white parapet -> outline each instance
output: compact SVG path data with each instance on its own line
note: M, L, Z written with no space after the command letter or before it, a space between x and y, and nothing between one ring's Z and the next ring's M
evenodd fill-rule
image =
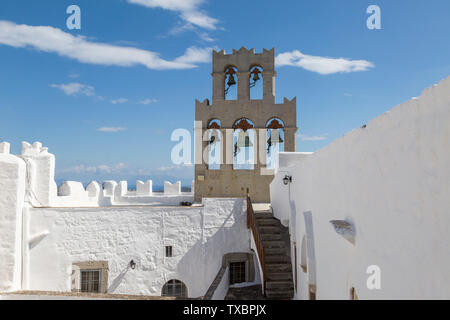
M152 193L152 180L148 180L145 184L143 181L139 181L139 179L136 183L136 194L144 196L145 195L151 195Z
M119 198L124 196L127 194L128 190L128 186L127 181L120 181L118 185L115 190L114 196L116 197L114 198Z
M116 181L108 180L110 181L104 181L103 184L104 195L107 196L114 196L115 189L117 186L118 185Z
M97 183L97 192L95 196L90 197L90 192L86 190L81 182L69 181L65 181L59 186L58 191L58 197L54 198L52 206L57 207L62 207L66 208L73 207L95 207L99 205L99 192L100 188ZM95 194L95 188L92 182L90 187L91 191L91 194Z
M82 197L86 196L86 192L81 182L70 181L66 181L62 183L58 189L58 196L60 197L67 196L78 197Z
M0 292L20 290L22 261L21 258L22 216L24 208L24 203L26 184L26 165L24 161L16 156L9 154L10 143L2 142L0 145Z
M36 142L32 145L27 142L22 142L22 157L27 163L28 169L33 168L33 172L29 172L29 176L33 178L28 187L31 189L34 199L41 206L50 206L53 199L55 199L57 195L57 187L54 179L55 171L55 158L53 154L48 153L48 148L44 148L40 142Z
M96 181L91 181L86 188L86 190L88 193L88 197L92 197L91 198L95 197L95 198L99 197L101 188L100 187L99 183Z
M181 181L176 182L175 184L165 181L164 184L164 194L168 194L175 195L181 194Z
M0 153L5 154L9 154L10 152L10 144L7 142L4 142L0 143Z

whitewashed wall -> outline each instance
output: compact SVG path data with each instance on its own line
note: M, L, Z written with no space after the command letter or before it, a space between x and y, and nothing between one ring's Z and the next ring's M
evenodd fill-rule
M277 179L274 179L270 185L270 193L271 207L279 209L274 211L274 217L279 220L284 226L288 227L290 219L290 209L288 205L290 200L289 195L289 189L292 185L284 185L283 178L292 174L292 167L306 157L313 153L291 152L280 152L278 155L278 168L275 169Z
M307 299L308 284L316 278L318 299L349 299L351 286L355 288L359 299L450 299L450 97L450 77L436 85L425 90L421 96L398 106L367 124L366 128L356 129L317 152L298 160L287 169L294 179L290 187L291 199L295 201L299 283L297 299ZM275 213L289 212L288 187L283 185L281 179L287 174L279 171L271 185L272 203ZM308 211L311 212L312 237L308 243L308 270L305 274L300 267L302 239L305 235L305 223ZM356 227L355 246L335 232L329 220L346 220ZM381 290L369 290L366 285L367 277L366 271L369 265L378 265L381 269Z
M19 290L21 283L21 268L22 264L21 260L22 230L22 212L24 204L25 190L25 162L22 160L10 154L10 145L4 142L0 144L0 248L0 292Z
M250 252L249 235L246 225L245 204L243 199L204 199L204 206L188 208L178 207L76 208L58 208L29 209L29 235L45 234L32 244L26 256L25 277L25 290L71 291L71 282L72 262L109 260L108 293L148 295L160 295L162 287L168 280L175 279L183 281L187 285L190 298L203 296L221 267L223 255L232 252ZM165 258L165 245L172 245L174 257ZM132 258L137 264L136 270L132 270L127 267Z

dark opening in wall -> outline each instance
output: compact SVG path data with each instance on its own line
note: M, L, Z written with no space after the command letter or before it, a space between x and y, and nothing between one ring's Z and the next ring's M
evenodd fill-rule
M81 282L80 291L84 293L100 293L101 285L101 270L82 270L81 273Z
M172 257L173 255L173 247L171 246L167 246L165 247L166 251L165 249L166 253L166 257Z
M230 270L230 284L233 284L246 282L246 262L231 262L229 266Z
M182 282L179 280L173 279L169 281L163 286L163 287L161 295L164 296L170 296L174 297L187 298L188 294L186 285Z

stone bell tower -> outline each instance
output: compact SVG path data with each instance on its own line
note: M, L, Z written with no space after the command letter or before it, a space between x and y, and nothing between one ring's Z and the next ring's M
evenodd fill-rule
M296 152L296 98L289 100L285 98L283 104L275 104L275 49L268 50L264 49L262 53L255 53L254 49L248 50L244 47L239 50L235 50L230 54L226 54L224 50L218 52L213 51L212 73L213 83L213 94L212 105L208 100L196 101L195 116L196 123L195 132L195 201L200 201L204 197L245 197L248 188L253 202L270 202L269 185L273 178L273 170L267 168L266 164L267 146L268 141L267 136L268 130L282 130L284 138L282 142L285 152ZM236 164L236 155L239 151L236 141L236 136L238 132L248 137L251 131L252 141L247 147L252 149L253 159L251 168L240 169ZM221 162L213 167L209 164L209 148L216 143ZM259 99L250 99L250 92L258 83L262 83L262 94ZM233 100L227 100L227 94L230 88L237 86L237 98Z

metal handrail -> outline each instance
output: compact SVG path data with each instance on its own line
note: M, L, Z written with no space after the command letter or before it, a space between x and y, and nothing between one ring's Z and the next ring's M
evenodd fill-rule
M263 279L263 283L264 293L265 295L266 289L266 271L265 254L264 249L258 229L256 223L255 216L251 200L249 194L247 194L247 228L252 230L254 241L256 246L259 259L262 268L263 276L262 274Z

